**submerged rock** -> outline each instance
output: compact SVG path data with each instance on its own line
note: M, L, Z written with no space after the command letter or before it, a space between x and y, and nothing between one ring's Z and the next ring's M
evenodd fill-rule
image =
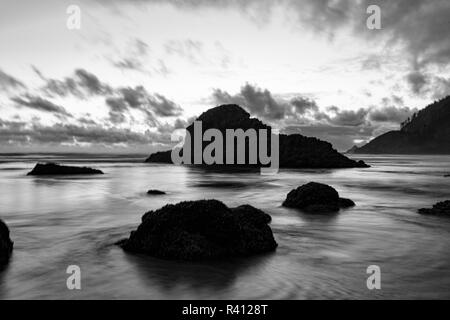
M439 202L435 204L434 204L432 208L422 208L417 211L421 214L428 215L446 216L450 217L450 200L446 200L446 201Z
M43 164L38 162L32 171L26 175L67 175L90 174L103 174L103 172L99 170L86 167L65 166L54 163L47 163Z
M6 224L1 220L0 221L0 265L5 263L8 261L13 249L13 243L10 238L10 235L9 230Z
M190 201L167 205L157 210L148 212L142 217L142 223L136 230L131 232L130 237L117 243L125 250L131 252L145 253L159 258L187 260L212 259L241 256L246 256L275 250L277 244L274 239L271 228L267 224L272 220L269 215L249 205L245 205L234 208L229 208L221 202L216 200L201 200L197 201Z
M147 192L148 195L162 195L167 194L164 191L153 189L149 190Z
M342 208L354 206L355 204L352 200L344 198L340 198L338 193L335 189L328 185L314 182L310 182L290 191L282 205L286 207L301 209L308 212L335 212Z

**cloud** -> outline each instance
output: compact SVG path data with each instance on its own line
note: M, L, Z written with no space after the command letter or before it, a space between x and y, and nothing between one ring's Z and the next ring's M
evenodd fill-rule
M318 107L315 101L311 99L303 97L295 97L297 98L293 98L290 102L294 107L295 108L295 112L302 115L309 111L318 111Z
M83 120L84 124L80 125L76 124L58 123L50 126L39 123L31 123L7 121L0 118L0 145L4 146L7 145L21 148L47 146L60 147L64 145L69 145L87 148L92 148L95 150L97 146L101 146L110 148L115 146L128 147L139 146L142 152L147 152L146 148L157 145L162 145L167 148L173 144L171 140L171 133L175 130L173 125L165 125L158 128L154 131L136 132L127 128L105 127L92 121L87 121Z
M93 74L89 72L84 69L77 69L76 71L75 69L75 74L79 81L78 83L81 88L85 89L88 93L92 94L97 95L108 93L111 91L111 88L107 85L103 83Z
M14 77L6 73L1 69L0 70L0 90L7 91L10 89L25 88L27 87L20 81Z
M338 106L319 107L315 100L300 94L293 98L280 98L284 95L273 94L269 91L247 83L235 95L221 89L213 89L212 100L218 104L234 103L243 107L253 116L259 117L278 128L285 133L299 133L320 138L330 142L339 150L346 150L359 141L368 141L376 135L384 133L390 130L397 130L402 122L418 110L404 106L403 98L393 95L381 99L378 106L367 106L354 110L344 109Z
M432 75L428 73L418 71L414 71L407 75L407 81L410 86L411 90L417 95L427 95L431 98L435 100L441 99L449 95L450 95L450 78L439 76Z
M267 120L276 120L283 119L286 115L291 112L292 105L287 102L282 101L278 101L274 98L269 90L260 88L248 83L241 87L240 92L234 95L232 95L225 91L218 89L214 89L212 97L215 102L219 104L237 104L243 106L249 112L256 116L262 117Z
M145 73L150 73L145 66L146 59L150 50L148 44L143 41L139 39L135 39L129 47L132 49L128 52L122 57L117 60L113 61L112 62L114 66L119 68L123 70L131 70L140 72Z
M329 35L333 35L341 29L351 29L355 35L376 40L383 38L388 44L397 43L403 44L418 64L436 63L444 65L450 61L450 37L447 37L448 31L448 18L450 14L450 2L446 0L435 0L431 1L417 0L363 0L359 1L349 0L220 0L213 1L209 0L128 0L134 4L153 3L168 3L182 10L191 10L207 8L213 8L218 10L227 9L236 9L246 14L255 22L260 24L266 20L274 10L284 7L286 12L296 15L298 23L302 25L302 31L306 28ZM366 21L369 16L366 11L370 5L378 5L381 9L382 32L370 30L366 27Z
M416 94L420 94L424 88L428 83L428 79L425 75L420 72L416 71L412 72L407 75L407 80L410 86L411 86L411 90Z
M102 81L94 74L84 69L76 69L72 77L65 77L63 80L46 78L38 69L34 68L35 72L45 81L45 85L40 90L51 96L65 97L70 94L78 98L86 99L91 96L105 96L105 103L109 109L109 118L113 124L117 124L125 122L127 118L126 115L133 109L142 112L145 116L148 123L155 127L158 123L157 117L166 117L179 116L182 112L182 108L174 102L163 95L158 93L149 93L143 86L129 87L113 87ZM143 52L147 50L144 44L140 44L139 52Z
M443 69L450 64L450 39L448 35L450 10L450 0L435 0L431 1L419 0L362 0L358 1L350 0L215 0L128 0L135 5L150 4L170 4L180 10L200 10L204 9L225 10L237 10L263 28L273 14L283 12L287 17L286 21L290 21L297 25L299 32L309 31L333 41L340 34L365 42L371 46L375 44L378 48L386 48L381 56L371 55L362 62L362 68L366 70L380 69L383 65L387 52L393 52L409 63L410 72L427 70L435 67ZM372 5L378 5L381 10L381 30L369 30L366 25L368 16L367 8ZM200 55L187 52L182 44L174 44L169 46L171 52L177 52L194 60ZM420 91L420 83L413 87L414 92Z
M390 122L399 124L403 122L414 114L418 109L411 109L407 107L403 107L387 106L389 107L384 107L373 110L369 113L368 119L372 121L379 122Z
M54 115L68 117L72 117L72 115L66 111L63 107L55 104L48 100L42 98L38 96L34 96L29 94L26 94L22 96L11 97L11 101L15 102L17 105L30 108L36 110L54 114Z
M64 97L71 95L81 98L85 98L89 96L98 95L103 95L113 92L110 86L100 81L98 77L84 69L76 69L73 75L62 80L48 78L43 75L41 71L34 67L32 68L45 83L45 85L40 89L50 96L57 96Z
M110 109L110 119L115 123L120 123L125 121L125 113L129 112L130 109L138 110L144 113L151 124L156 125L157 121L157 117L168 117L177 116L182 113L182 109L174 102L159 93L151 94L142 86L138 86L136 87L122 87L115 90L114 96L108 97L104 100Z
M331 124L334 124L340 126L357 126L361 125L365 123L367 114L368 114L368 110L365 108L360 108L356 111L352 110L340 110L338 109L333 117L329 117L328 120Z
M201 62L201 58L203 54L203 43L200 41L189 39L184 40L170 40L166 42L164 46L166 54L171 55L176 55L180 57L184 58L194 64L198 64Z

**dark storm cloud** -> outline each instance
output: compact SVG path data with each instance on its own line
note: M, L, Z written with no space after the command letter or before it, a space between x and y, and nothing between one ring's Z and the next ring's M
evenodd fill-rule
M71 117L71 114L66 111L63 107L55 104L48 100L42 98L38 96L34 96L29 94L26 94L22 96L12 97L11 101L15 102L17 105L49 113L56 115L62 116Z
M1 69L0 70L0 90L2 90L6 91L10 89L25 88L25 85L20 81L14 77L8 74Z

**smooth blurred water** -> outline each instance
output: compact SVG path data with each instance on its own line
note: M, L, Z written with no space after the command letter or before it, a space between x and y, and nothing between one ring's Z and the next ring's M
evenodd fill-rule
M283 170L275 176L262 176L257 173L234 173L206 172L197 168L142 163L142 158L84 156L0 155L0 218L8 223L15 246L13 256L8 266L0 272L0 299L91 299L95 298L156 299L355 299L450 298L450 219L418 215L417 209L450 198L450 178L443 177L450 169L450 156L360 156L373 167L366 169L313 170ZM272 215L272 229L279 246L275 253L248 258L208 263L176 262L125 253L113 243L127 236L139 223L143 213L169 203L208 198L218 199L230 206L250 204ZM310 215L280 206L289 190L309 181L323 182L334 186L342 196L353 199L357 206L333 215ZM99 168L106 173L102 176L64 177L32 177L26 176L38 159ZM81 266L82 290L69 291L66 286L66 267L73 264ZM381 269L381 290L368 290L366 286L366 267L377 264ZM161 189L168 193L163 196L146 196L147 189Z

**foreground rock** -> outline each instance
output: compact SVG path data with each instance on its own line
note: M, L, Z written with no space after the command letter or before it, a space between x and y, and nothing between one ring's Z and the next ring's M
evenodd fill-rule
M103 172L99 170L86 167L63 166L55 163L46 163L44 164L38 163L28 175L36 175L34 176L43 175L75 175L84 174L82 175L91 174L103 174Z
M169 204L157 210L148 212L143 216L141 225L131 233L130 237L117 243L125 250L131 252L145 253L159 258L187 260L212 259L240 256L246 256L275 250L277 244L274 239L271 229L267 224L272 220L269 215L249 205L245 205L234 208L229 208L221 202L216 200L201 200L195 201L181 202L175 205Z
M6 224L1 220L0 221L0 265L4 264L8 261L13 249L13 243L10 238L9 231L9 230Z
M422 208L417 211L421 214L427 215L446 216L450 217L450 200L446 200L446 201L436 203L432 208Z
M286 135L282 133L279 137L279 166L282 168L338 168L369 167L362 161L355 161L341 154L333 148L330 143L312 137L308 137L298 134ZM254 129L257 131L263 129L271 131L271 127L265 124L256 118L251 118L249 113L237 105L232 104L228 105L222 105L208 110L200 115L196 120L202 122L202 134L209 129L217 129L225 136L226 129L241 129L245 131L249 129ZM146 160L146 162L155 163L172 163L171 154L171 150L167 151L162 151L151 154ZM192 124L186 128L193 138L194 128ZM248 153L249 148L246 145L246 158L248 163ZM191 157L193 158L194 150L193 144L191 147ZM207 147L208 143L203 143L203 150ZM224 155L227 151L224 145ZM247 162L246 164L240 166L250 166ZM232 165L219 165L224 167Z
M354 206L355 204L352 200L344 198L340 198L338 193L335 189L328 185L314 182L310 182L289 192L282 206L293 208L301 209L308 212L318 213L325 212L335 212L342 208Z
M165 195L166 193L164 191L153 189L149 190L147 192L148 195Z

